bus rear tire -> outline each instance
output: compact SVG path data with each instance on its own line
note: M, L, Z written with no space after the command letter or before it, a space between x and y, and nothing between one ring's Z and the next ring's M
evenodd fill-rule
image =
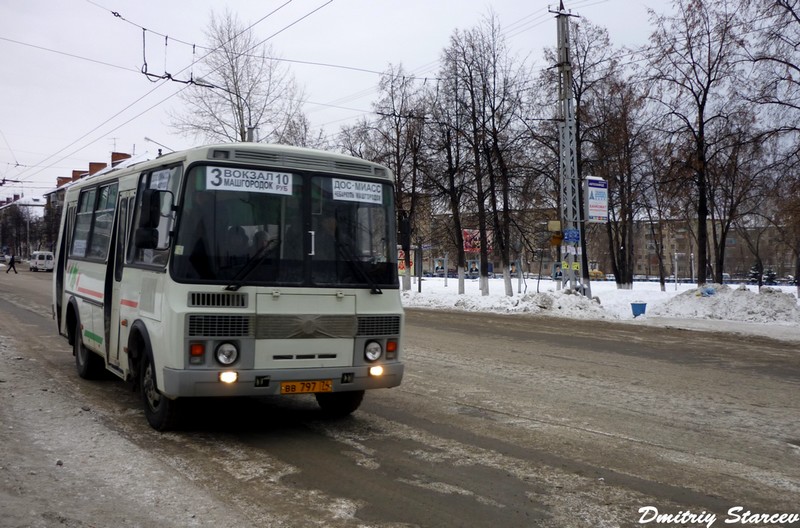
M99 379L104 375L105 367L103 359L98 355L89 350L84 346L80 324L76 322L74 331L73 352L75 359L77 373L81 378L89 380L95 380Z
M145 417L153 429L160 431L167 431L174 428L177 422L178 401L169 399L159 392L157 387L154 363L149 350L144 353L142 359L141 372L139 378L141 395L142 395Z
M354 391L330 393L316 393L315 396L318 404L325 415L334 418L342 418L347 416L359 408L365 393L364 389L359 391Z

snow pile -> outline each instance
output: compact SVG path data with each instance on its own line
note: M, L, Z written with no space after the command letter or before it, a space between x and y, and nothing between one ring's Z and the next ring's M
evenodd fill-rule
M422 292L418 291L420 284L415 282L411 290L401 292L402 306L430 309L564 317L574 319L615 320L639 325L734 333L800 342L800 310L795 286L763 287L760 293L755 285L744 284L740 286L710 285L700 288L691 284L668 284L663 291L658 283L636 282L631 289L618 289L613 281L592 282L591 289L594 300L557 287L551 280L531 281L515 285L513 297L505 297L502 279L490 279L490 296L481 295L478 280L465 281L465 294L458 295L458 282L454 280L445 281L440 278L425 278L421 284ZM632 303L645 303L646 313L634 318Z
M412 290L402 292L402 304L407 307L448 309L473 312L516 313L561 316L588 319L613 319L617 317L605 311L597 300L592 300L568 290L554 292L528 293L511 297L496 295L490 296L472 295L447 295L452 292L441 292L437 295L430 295L420 294Z
M795 296L775 288L763 287L760 293L752 291L743 285L735 288L725 285L714 284L683 292L648 311L652 316L683 317L763 323L782 322L800 322L800 313Z
M580 319L633 320L631 303L646 303L646 313L635 319L678 318L690 320L749 322L763 324L773 323L794 324L800 322L800 312L795 286L763 287L760 293L755 285L707 285L702 288L689 284L669 284L663 292L658 283L635 283L633 289L617 289L615 283L607 281L593 282L591 286L594 299L590 299L566 289L559 289L553 281L529 282L518 289L516 283L513 297L505 296L501 279L490 279L490 296L481 295L477 280L465 281L465 294L458 295L458 284L455 279L445 283L441 278L427 278L423 281L421 293L416 286L401 293L403 306L409 307L477 312L511 313L560 316Z

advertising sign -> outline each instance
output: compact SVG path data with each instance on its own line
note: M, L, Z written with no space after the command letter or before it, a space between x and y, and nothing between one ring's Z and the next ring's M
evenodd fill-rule
M604 223L608 222L608 183L604 180L600 178L588 177L585 183L584 195L586 198L587 210L586 221L596 223Z

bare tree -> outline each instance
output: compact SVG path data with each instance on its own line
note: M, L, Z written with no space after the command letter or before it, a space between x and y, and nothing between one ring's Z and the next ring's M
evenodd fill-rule
M739 0L741 9L753 13L750 32L751 45L746 48L747 56L755 67L755 82L742 86L740 91L744 93L750 101L760 104L763 108L769 111L768 117L776 131L790 134L793 141L792 153L794 163L800 160L800 143L798 143L800 104L800 57L797 52L800 44L800 0L774 0L766 2L762 0Z
M725 124L725 129L721 135L724 143L715 148L709 157L708 174L708 189L714 258L713 276L715 283L722 283L728 234L732 231L739 216L752 214L760 207L770 183L771 165L766 159L765 152L769 144L764 137L755 134L755 119L750 115L732 116Z
M776 225L778 226L781 239L792 250L795 259L794 278L798 295L800 295L800 261L800 180L795 166L783 172L786 176L777 180L777 188L774 194L777 202Z
M765 127L781 137L780 145L784 152L781 156L779 185L775 188L778 204L776 227L782 240L791 248L795 255L795 281L800 274L800 214L797 196L800 189L800 117L800 57L797 52L800 41L800 0L775 0L767 2L752 0L740 0L742 9L753 13L752 45L749 56L756 69L756 82L747 84L746 94L749 100L759 104Z
M377 129L372 121L365 117L363 117L353 124L342 127L337 137L337 145L344 152L353 156L372 161L385 163L386 157L386 153L381 150L382 143Z
M648 142L642 167L643 177L643 187L641 191L641 209L648 222L651 247L645 248L649 256L650 252L655 255L658 265L661 290L665 291L668 225L678 218L677 212L684 212L688 209L681 204L686 198L682 183L685 179L681 174L685 169L685 164L680 161L678 150L670 141L677 138L668 135L662 136L656 135ZM674 279L678 280L676 268Z
M201 60L202 73L194 79L195 83L180 95L186 107L171 115L173 125L183 134L214 142L246 141L251 138L257 141L304 144L309 141L307 122L301 111L304 96L285 64L274 59L271 46L259 42L251 30L242 26L235 14L226 10L221 16L212 14L206 34L211 51ZM258 137L253 133L257 128Z
M686 163L692 172L693 184L696 188L697 250L697 280L700 285L705 283L708 269L709 167L709 142L717 127L727 119L733 94L731 87L737 76L737 61L742 42L736 30L741 27L735 9L724 0L713 3L701 0L675 0L676 15L671 17L659 16L650 11L656 27L651 37L652 47L648 50L650 75L655 82L654 100L663 105L665 112L664 130L682 137L688 153Z
M650 140L650 125L643 113L645 106L643 94L637 93L633 84L621 78L618 73L605 81L597 90L585 110L585 120L591 125L587 133L586 140L590 147L585 166L591 170L591 174L603 178L608 182L609 218L605 226L613 270L618 287L628 289L632 287L636 241L634 230L643 203L644 183L643 165Z
M513 296L510 273L512 246L516 237L512 237L512 213L519 201L513 196L517 181L522 175L517 161L522 150L522 141L528 139L524 128L517 118L522 104L521 94L524 84L524 71L514 63L505 44L497 18L490 14L474 34L477 45L475 51L479 66L477 70L483 90L481 112L483 125L481 149L485 163L488 186L488 202L493 230L493 247L500 258L503 269L504 286L506 295Z
M512 211L515 202L512 193L513 180L516 172L513 151L521 149L514 146L523 136L525 128L519 119L522 87L520 69L514 65L505 46L496 17L490 14L481 25L465 32L455 31L445 52L443 62L448 65L446 72L458 80L450 84L455 88L455 104L463 109L458 133L469 149L469 163L473 176L473 183L468 189L473 209L472 222L477 224L479 241L481 293L488 296L489 254L493 246L498 252L503 264L506 294L513 295L508 274L510 266ZM492 234L490 243L490 225Z
M462 219L465 191L470 184L469 177L471 173L468 161L468 154L463 136L463 122L466 116L456 96L459 91L460 77L456 75L455 64L447 59L446 53L439 74L440 80L438 88L430 95L431 117L426 121L430 169L427 188L433 199L443 204L442 209L448 212L451 220L446 230L449 234L449 240L456 252L456 262L458 277L458 294L464 294L465 286L466 257L462 227Z
M421 169L425 109L423 96L420 88L413 77L406 75L402 67L391 66L379 82L380 98L373 106L379 117L374 125L376 133L374 137L379 140L381 158L374 161L381 161L394 171L396 180L395 189L395 202L403 217L407 217L411 224L411 231L419 240L424 220L417 215L423 175ZM403 276L403 290L410 290L410 274L406 272ZM410 251L405 252L405 269L410 271L412 261Z

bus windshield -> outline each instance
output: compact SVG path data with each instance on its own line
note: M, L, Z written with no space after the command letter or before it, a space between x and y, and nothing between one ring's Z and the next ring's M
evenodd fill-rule
M381 182L354 179L349 177L313 175L208 165L193 167L187 175L171 262L171 274L176 281L271 285L397 288L396 247L394 241L393 195L391 185Z

